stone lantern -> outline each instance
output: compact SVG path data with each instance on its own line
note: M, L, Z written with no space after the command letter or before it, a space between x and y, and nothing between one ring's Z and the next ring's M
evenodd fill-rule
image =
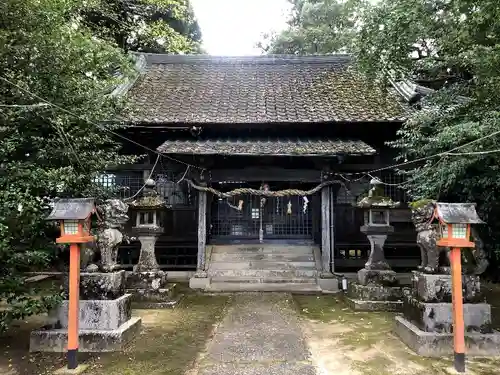
M358 271L358 277L357 282L350 283L347 288L347 302L354 310L377 311L399 311L402 306L403 293L396 278L396 274L386 261L384 253L384 244L388 235L394 231L394 227L390 223L390 210L399 206L399 202L394 202L391 198L384 196L381 181L374 178L370 182L370 189L367 196L357 202L357 207L363 209L364 223L359 230L367 236L371 246L370 254L364 268Z
M369 191L368 196L359 201L357 206L364 209L364 224L359 230L366 235L370 243L371 247L368 260L364 268L358 272L358 280L362 285L366 285L369 281L368 279L375 277L377 279L395 279L395 273L390 267L385 258L384 249L384 245L388 235L394 231L394 227L390 225L390 209L395 208L399 206L399 202L394 202L391 198L383 196L382 182L377 179L372 179L370 182L371 187Z
M153 179L148 179L145 184L143 196L130 204L131 207L135 209L135 224L132 228L133 233L137 236L141 244L140 254L138 263L134 267L134 272L156 272L160 270L155 255L155 245L159 236L163 233L164 229L161 225L160 220L161 211L166 205L165 200L159 195L155 189L155 183Z
M356 206L364 210L364 223L359 230L367 236L371 246L369 257L364 267L357 274L357 282L348 284L347 295L347 303L356 310L381 311L398 311L402 305L402 291L397 282L396 273L392 271L385 258L383 247L388 235L395 230L390 224L390 210L399 206L399 202L393 202L390 198L383 195L382 183L378 179L373 179L369 182L371 187L367 196L360 200Z

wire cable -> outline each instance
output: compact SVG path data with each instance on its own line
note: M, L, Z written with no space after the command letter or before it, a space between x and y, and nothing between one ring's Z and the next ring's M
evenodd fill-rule
M124 200L124 201L128 201L133 199L138 196L147 185L148 180L151 179L154 173L155 169L157 165L161 155L159 154L153 166L148 178L146 180L143 186L132 196L125 199Z
M0 76L1 79L25 92L41 101L75 117L87 122L122 139L132 143L149 151L181 164L201 170L206 170L204 168L190 164L166 155L128 138L99 124L84 118L58 105L53 103L14 83L2 76ZM428 160L438 157L449 155L453 155L453 152L481 141L488 138L496 136L500 134L500 130L499 130L476 139L446 151L408 161L402 162L379 168L362 172L356 173L365 176L369 176L374 173L382 171L396 168ZM489 151L484 151L473 153L463 153L463 156L470 155L478 155L488 153L500 152L500 150L493 150ZM345 179L342 175L341 177Z
M166 158L181 164L195 168L201 170L205 170L205 168L190 164L185 162L166 155L139 143L107 128L104 126L84 118L58 105L53 103L26 89L12 82L6 78L0 75L0 79L1 79L25 92L34 97L66 113L83 121L85 121L95 126L116 136L117 137L132 143L149 151Z

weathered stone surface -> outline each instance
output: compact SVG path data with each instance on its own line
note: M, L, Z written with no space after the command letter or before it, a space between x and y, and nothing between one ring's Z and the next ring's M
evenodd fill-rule
M323 277L318 278L318 284L322 291L322 292L327 293L335 293L339 291L339 282L337 278L332 274L330 274L332 277L325 278Z
M80 300L79 329L88 330L113 330L117 329L131 318L131 305L132 295L128 294L114 300ZM56 313L57 319L56 328L68 328L68 301L64 301L58 309Z
M111 272L120 267L117 263L118 248L124 237L122 232L124 226L128 220L128 205L119 199L108 199L101 208L104 218L102 226L99 230L97 236L97 246L101 254L101 266L104 271Z
M316 373L314 367L309 358L309 352L295 311L290 303L291 294L260 293L234 295L234 302L216 331L207 353L202 359L199 368L199 375L222 375L249 374L258 375L262 374L311 375Z
M391 226L374 226L366 225L361 227L360 231L366 234L371 246L369 257L367 262L365 265L365 269L370 270L389 270L391 269L389 265L386 260L384 250L384 244L387 238L388 233L392 232L394 228Z
M84 352L106 352L121 351L133 338L139 332L141 325L141 318L132 318L115 330L79 330L79 351ZM30 352L65 352L67 348L67 329L53 329L50 327L45 327L39 330L31 332L30 339Z
M148 289L127 289L128 293L132 294L132 302L163 302L173 300L176 296L176 284L170 284L165 287L156 290Z
M370 270L365 268L358 271L357 275L359 284L363 285L376 284L387 286L394 286L398 284L396 276L396 272L389 270Z
M155 250L155 245L159 234L143 235L138 236L138 238L141 244L140 254L138 262L134 267L134 272L154 272L159 270L159 266L156 259Z
M440 357L453 354L453 334L447 333L426 332L422 330L402 316L396 316L396 320L395 333L408 347L420 355L430 357ZM485 334L477 333L466 333L465 337L466 351L467 355L478 356L500 356L500 333L495 331L492 333Z
M451 275L427 274L417 271L413 271L413 288L416 298L424 302L452 302L452 295L451 291L452 286ZM462 279L463 289L463 297L465 302L476 302L481 300L480 289L480 281L479 276L473 275L463 275Z
M149 309L174 308L177 304L179 300L176 291L176 284L170 284L165 287L157 290L147 289L134 289L126 290L133 294L132 301L132 307L135 309Z
M126 276L126 289L133 289L158 290L164 288L167 283L167 273L163 271L137 272L136 271L132 272L128 272Z
M224 363L219 363L205 367L200 370L200 375L317 375L317 368L311 364L298 362L282 361L278 362L260 363L236 363L232 362Z
M400 311L402 306L403 289L398 286L386 286L378 284L361 285L357 283L349 283L346 298L345 297L347 303L353 310L364 311Z
M453 318L452 314L453 308L451 303L427 303L419 301L412 297L404 297L403 312L405 317L420 329L427 332L448 333L453 333ZM491 333L491 309L490 305L485 303L469 304L463 304L465 331L470 332Z
M192 277L189 281L189 287L192 289L197 289L204 290L209 288L210 284L210 278L207 277L205 278Z
M403 302L401 301L379 301L359 300L346 297L345 299L348 306L352 309L356 311L381 311L398 312L402 310Z
M85 364L80 364L74 369L68 369L67 366L59 369L54 372L54 375L76 375L83 374L89 367L89 365Z
M80 300L111 300L121 297L125 292L125 271L121 271L108 273L81 273L80 278ZM67 273L64 277L64 289L67 296L69 292L68 289L69 281Z
M349 283L347 293L348 297L356 300L375 301L398 301L402 300L403 294L402 288L398 286L392 287L381 285L374 284L368 285L362 285L355 283Z

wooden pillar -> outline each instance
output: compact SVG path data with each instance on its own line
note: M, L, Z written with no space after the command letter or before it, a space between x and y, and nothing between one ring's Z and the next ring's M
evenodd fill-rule
M322 244L321 250L322 266L322 274L330 274L331 272L330 266L331 260L331 219L330 215L331 205L331 190L329 186L322 188L321 195L321 208L322 238L321 236Z
M205 263L206 241L206 223L207 201L207 193L200 191L198 193L198 247L197 268L197 272L203 272L205 269ZM204 184L200 184L201 186L206 185Z
M338 188L330 186L330 219L330 254L331 258L330 260L331 268L331 272L334 273L335 271L335 222L336 218L335 213L335 206Z

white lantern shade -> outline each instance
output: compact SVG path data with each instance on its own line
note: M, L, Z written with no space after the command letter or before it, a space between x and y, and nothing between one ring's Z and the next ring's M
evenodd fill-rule
M441 224L441 237L444 239L467 239L468 225L469 224ZM451 226L451 233L449 233L449 226Z
M64 235L75 235L79 233L78 226L79 221L77 220L63 220Z
M452 224L452 238L463 239L467 239L467 224Z

